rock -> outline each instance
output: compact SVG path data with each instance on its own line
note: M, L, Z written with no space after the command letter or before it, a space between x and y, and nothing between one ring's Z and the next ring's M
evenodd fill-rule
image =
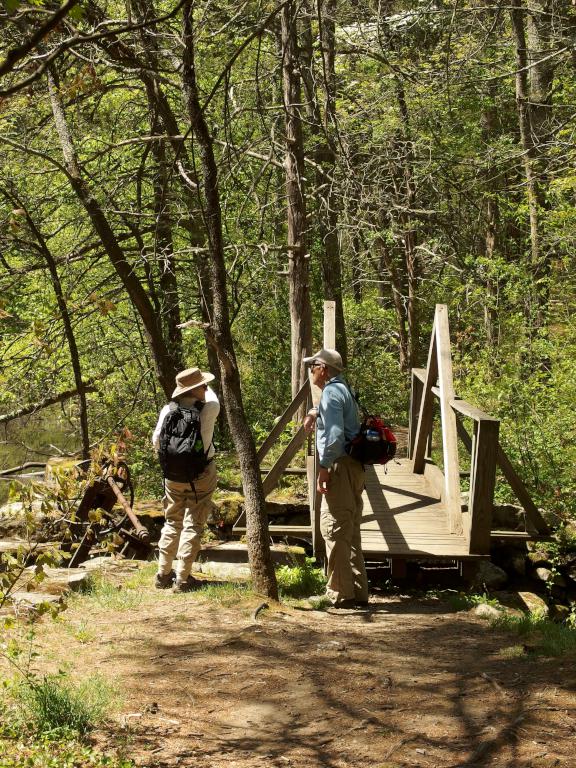
M139 568L146 561L132 560L128 560L121 557L107 556L99 556L85 561L79 565L79 569L89 571L104 571L108 570L121 571L132 571Z
M549 583L561 588L565 588L567 586L566 581L561 574L553 572L551 569L542 566L535 569L534 575L537 579L546 583Z
M535 567L542 566L550 565L548 555L547 553L541 550L535 550L527 552L527 559L531 565Z
M346 646L342 643L338 641L329 641L327 642L318 644L316 647L317 650L322 651L331 651L342 652L346 651Z
M251 576L250 565L242 563L215 562L215 561L200 562L196 561L193 566L193 571L203 573L219 579L228 580L248 580Z
M494 606L490 605L486 603L482 603L477 605L472 609L471 613L479 617L487 619L495 619L500 617L502 612Z
M569 606L559 603L552 603L550 606L549 617L554 621L558 623L564 623L569 616L571 611Z
M566 570L567 575L571 581L576 583L576 565L570 565Z
M0 538L27 538L29 533L30 521L27 517L22 502L16 501L12 501L0 506ZM42 500L39 498L33 500L32 505L32 512L35 517L40 516Z
M16 591L10 594L10 599L18 613L21 609L37 611L41 606L46 605L53 607L61 607L63 604L63 595L55 595L36 592Z
M44 579L35 582L34 577L36 570L34 566L25 569L22 575L15 584L16 590L26 589L28 594L37 594L45 597L52 596L60 596L71 591L79 591L88 582L89 576L87 572L79 569L54 568L43 566Z
M531 758L530 764L531 768L555 768L561 764L560 759L552 755L539 755Z
M499 589L506 584L508 577L505 571L500 567L495 565L488 560L482 560L479 564L476 573L472 582L472 587L479 589L495 590Z
M197 559L202 562L248 563L248 553L246 544L238 542L212 542L203 545ZM302 565L305 561L305 550L301 547L292 546L281 544L275 544L270 547L271 556L274 564L279 565Z
M498 505L494 505L492 511L492 530L506 530L521 531L525 530L525 513L524 508L510 504L502 504Z
M534 593L522 591L523 592L518 592L518 596L524 606L529 613L546 617L549 615L549 607L542 597Z
M510 566L512 571L516 574L521 576L525 576L526 572L526 560L524 555L517 554L510 559Z

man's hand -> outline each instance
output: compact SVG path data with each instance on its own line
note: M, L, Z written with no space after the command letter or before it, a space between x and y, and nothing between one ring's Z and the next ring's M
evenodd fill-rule
M311 414L307 414L304 418L303 423L304 428L306 433L311 433L314 428L316 420L316 416Z
M317 490L320 494L324 495L328 493L329 478L330 480L329 470L323 467L320 467L318 472L317 485Z

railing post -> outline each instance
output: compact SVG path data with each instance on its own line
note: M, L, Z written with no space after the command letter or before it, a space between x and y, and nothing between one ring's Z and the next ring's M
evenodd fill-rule
M447 508L451 533L461 534L463 530L462 517L459 466L457 440L456 417L450 402L455 399L452 370L452 363L447 305L436 305L435 326L437 330L437 346L439 393L441 417L444 474L445 480L445 495L444 500Z
M413 369L411 376L411 393L410 400L409 423L408 458L413 458L419 416L424 386L422 382Z
M435 317L429 350L426 371L425 381L423 385L421 399L412 451L413 472L417 474L423 474L425 465L426 444L432 428L433 418L433 399L432 388L436 383L438 372L437 343L436 339L437 329L437 318Z
M482 419L475 421L471 455L470 496L469 502L470 510L470 523L469 544L470 554L488 554L490 550L490 539L498 448L499 430L499 421L495 419Z

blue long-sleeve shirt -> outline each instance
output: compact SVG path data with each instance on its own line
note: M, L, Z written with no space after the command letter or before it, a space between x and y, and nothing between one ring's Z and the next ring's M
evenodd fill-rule
M317 428L317 445L320 467L330 468L335 461L346 454L345 446L360 431L360 422L358 406L349 389L340 376L336 376L329 380L323 390L318 409Z

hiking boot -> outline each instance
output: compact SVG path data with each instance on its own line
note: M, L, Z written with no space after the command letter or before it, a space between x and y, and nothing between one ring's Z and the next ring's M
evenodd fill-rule
M173 593L186 593L191 592L197 589L201 586L201 582L190 575L186 580L182 581L176 580L172 588Z
M346 599L340 600L334 603L332 607L336 609L352 609L358 607L358 602L353 598L349 598L351 599Z
M158 589L170 589L174 583L176 576L173 570L166 574L156 573L154 581L154 586Z

